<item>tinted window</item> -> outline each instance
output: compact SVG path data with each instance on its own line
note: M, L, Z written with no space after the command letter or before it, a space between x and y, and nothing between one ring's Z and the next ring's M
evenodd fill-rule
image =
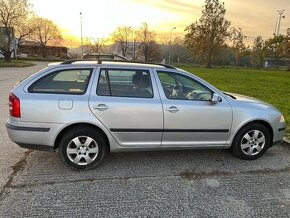
M47 93L70 94L84 94L86 91L89 80L90 77L93 70L94 69L75 69L71 70L63 70L54 72L41 78L34 83L29 87L28 91L34 93Z
M153 92L152 85L149 72L140 70L124 70L106 69L102 69L100 74L98 83L97 94L103 96L129 97L149 98L153 98Z
M189 100L210 101L212 97L212 91L207 88L195 80L187 76L186 76L179 74L167 72L160 72L159 70L158 75L160 80L165 94L168 99L187 100Z

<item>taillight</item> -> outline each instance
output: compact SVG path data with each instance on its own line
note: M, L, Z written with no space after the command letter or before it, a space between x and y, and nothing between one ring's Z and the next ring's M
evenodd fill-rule
M9 96L9 107L10 115L14 117L19 118L21 117L20 110L20 100L12 93L10 93Z

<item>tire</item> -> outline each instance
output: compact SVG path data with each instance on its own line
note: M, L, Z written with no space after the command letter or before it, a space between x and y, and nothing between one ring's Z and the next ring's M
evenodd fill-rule
M59 146L59 155L62 161L73 170L88 170L93 168L97 166L103 159L105 155L106 147L106 141L102 135L96 130L92 128L88 127L77 127L71 129L63 135L60 141Z
M259 123L250 123L242 128L236 135L232 145L231 148L232 153L236 156L241 159L248 160L253 160L258 158L262 156L267 150L270 147L271 143L271 136L269 130L263 125Z

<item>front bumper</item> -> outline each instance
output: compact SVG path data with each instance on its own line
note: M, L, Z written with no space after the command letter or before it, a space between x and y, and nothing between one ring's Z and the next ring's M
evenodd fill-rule
M286 123L284 122L278 122L280 123L276 123L273 127L273 145L274 145L282 141L283 139L284 134L286 130Z

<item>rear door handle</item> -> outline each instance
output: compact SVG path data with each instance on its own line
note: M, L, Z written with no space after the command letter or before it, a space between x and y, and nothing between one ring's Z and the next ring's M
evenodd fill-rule
M100 111L104 111L108 109L108 108L109 107L104 104L98 104L97 106L93 106L93 108Z
M172 107L166 109L166 111L173 113L175 113L179 111L180 110L176 107L174 106L170 106Z

